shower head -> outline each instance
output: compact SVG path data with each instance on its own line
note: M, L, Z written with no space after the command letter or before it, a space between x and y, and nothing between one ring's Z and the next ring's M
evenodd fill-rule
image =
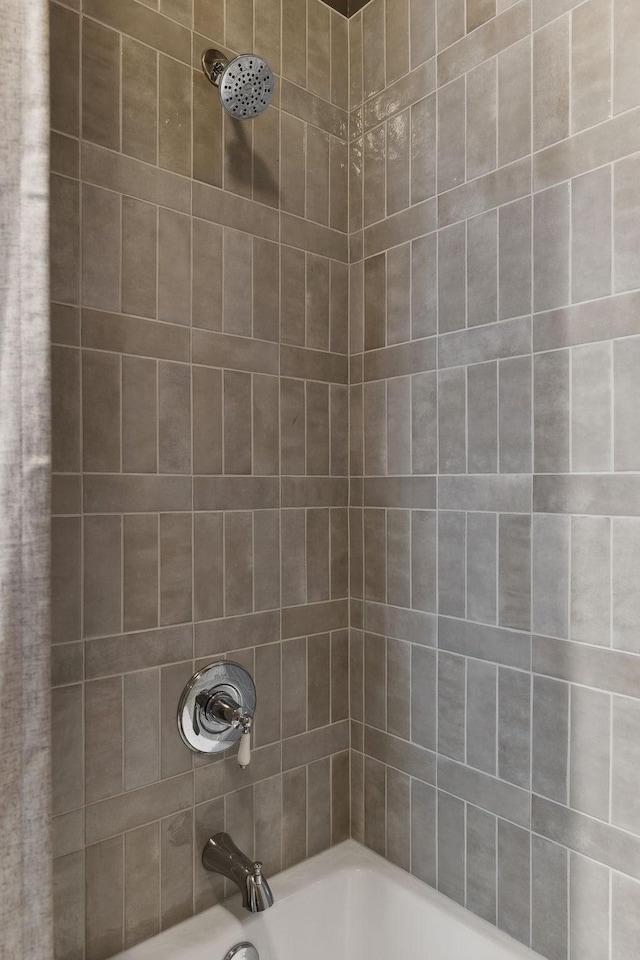
M222 106L234 118L244 120L252 119L262 113L271 102L275 87L273 74L268 64L263 58L250 54L242 54L229 61L218 50L210 49L202 54L202 68L209 81L218 88Z

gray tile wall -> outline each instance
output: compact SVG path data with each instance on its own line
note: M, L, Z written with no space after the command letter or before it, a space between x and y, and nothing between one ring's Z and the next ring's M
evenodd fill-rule
M639 26L631 0L373 0L347 22L319 1L143 0L53 0L52 11L52 265L54 394L54 780L57 957L100 960L216 902L226 889L198 868L199 850L209 833L225 827L273 873L351 834L553 960L631 960L639 951L640 819L634 775L640 738L637 575L640 551L637 359L640 355L637 177L640 151ZM254 671L261 703L253 763L244 775L231 757L210 765L192 760L174 731L175 702L191 670L220 655L236 658ZM212 44L266 55L280 77L278 101L262 118L240 129L227 121L197 65L201 49Z
M635 0L373 0L350 21L350 507L352 835L552 960L630 960L640 955L640 813L638 783L640 728L640 458L637 427L640 410L640 210L637 185L640 166L640 20Z
M54 583L53 654L56 953L58 960L101 960L216 902L226 891L198 862L205 838L224 827L272 873L349 836L348 563L348 388L347 21L317 0L247 3L200 0L72 0L52 3L52 237L54 478L53 555ZM255 676L259 700L252 764L242 773L233 756L209 764L193 758L176 734L175 710L182 687L194 670L220 656L241 661ZM202 50L210 46L265 55L279 76L277 102L253 124L230 123L198 65Z

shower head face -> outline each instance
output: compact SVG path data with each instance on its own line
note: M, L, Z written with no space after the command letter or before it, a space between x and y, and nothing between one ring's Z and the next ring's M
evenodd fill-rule
M261 58L252 54L243 54L229 61L219 75L218 84L221 102L224 108L232 117L242 120L252 119L262 113L271 103L275 87L274 76L267 62Z

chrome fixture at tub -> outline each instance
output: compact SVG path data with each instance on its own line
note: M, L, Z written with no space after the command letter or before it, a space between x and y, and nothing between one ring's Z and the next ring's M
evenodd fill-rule
M251 913L262 912L273 905L273 896L268 883L262 872L262 864L258 861L252 861L238 848L227 833L222 832L215 835L207 841L202 854L202 862L205 869L219 874L236 883L242 893L243 905ZM240 944L240 946L253 946L249 944Z
M252 119L262 113L271 103L275 87L273 72L266 61L262 58L253 54L242 54L229 61L221 51L209 49L203 52L201 60L203 72L212 84L218 88L222 106L232 117L242 120Z
M227 953L224 958L224 960L259 960L259 954L257 949L253 943L247 941L245 942L241 942L233 946Z
M226 750L240 739L238 762L242 768L250 763L250 738L256 706L256 695L255 686L249 673L239 664L229 661L219 661L209 665L194 675L185 686L179 702L177 719L180 735L187 746L196 753L209 754Z

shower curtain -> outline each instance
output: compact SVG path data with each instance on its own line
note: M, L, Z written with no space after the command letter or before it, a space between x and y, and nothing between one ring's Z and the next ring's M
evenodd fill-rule
M50 414L48 291L48 28L46 0L0 0L0 940L2 957L43 960L52 956L51 907L49 644L49 448Z

